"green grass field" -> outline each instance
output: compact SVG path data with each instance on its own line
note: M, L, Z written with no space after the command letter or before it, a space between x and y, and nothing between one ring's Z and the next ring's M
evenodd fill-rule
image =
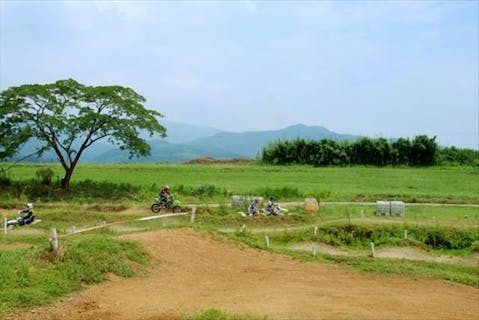
M256 194L267 196L272 193L283 200L301 199L307 196L314 196L324 201L373 201L384 199L411 202L470 203L479 203L479 168L473 167L386 168L370 167L337 167L315 168L308 166L269 166L253 164L221 164L205 165L169 164L80 164L74 173L72 187L82 181L89 180L96 182L109 182L115 184L127 184L139 189L135 196L135 200L142 201L153 198L163 184L169 184L174 190L198 188L209 185L214 187L214 195L207 200L219 201L233 194L247 195ZM62 168L56 164L19 164L8 171L13 180L23 180L36 179L36 169L47 167L53 169L57 180L62 176ZM186 193L189 201L204 200Z

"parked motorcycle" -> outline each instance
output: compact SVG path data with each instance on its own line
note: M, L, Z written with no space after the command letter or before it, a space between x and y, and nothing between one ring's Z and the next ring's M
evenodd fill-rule
M157 213L161 211L161 210L165 210L169 209L170 210L174 213L178 213L182 211L182 209L180 205L180 201L179 201L175 199L171 196L167 201L164 201L161 197L157 197L154 202L151 206L151 210L152 212Z

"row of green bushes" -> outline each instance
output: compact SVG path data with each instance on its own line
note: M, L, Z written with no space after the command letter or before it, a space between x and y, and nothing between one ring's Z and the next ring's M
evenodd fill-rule
M479 165L479 151L468 149L462 149L454 147L440 148L435 141L436 137L431 138L425 135L420 135L411 140L407 138L400 138L392 142L382 138L377 139L361 138L353 142L347 141L339 142L331 139L313 140L307 140L300 138L293 140L281 140L271 143L262 150L262 163L281 165L290 164L303 164L319 166L342 165L372 165L381 166L392 165L427 166L439 164L466 165Z

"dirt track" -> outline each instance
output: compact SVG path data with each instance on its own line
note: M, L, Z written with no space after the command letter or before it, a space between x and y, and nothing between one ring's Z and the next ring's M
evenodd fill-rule
M467 286L434 280L420 280L406 277L371 275L348 272L338 267L297 261L287 257L256 250L221 239L215 240L205 233L199 233L186 229L176 230L165 230L129 235L124 238L138 241L146 247L154 260L153 266L145 276L127 279L112 277L110 281L90 288L79 294L65 299L52 306L6 317L6 319L104 319L146 319L150 320L175 319L179 316L213 308L225 310L233 314L265 315L272 319L479 319L479 290Z

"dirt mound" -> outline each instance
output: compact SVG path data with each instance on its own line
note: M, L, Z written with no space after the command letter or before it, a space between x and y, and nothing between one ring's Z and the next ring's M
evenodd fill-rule
M416 279L405 277L372 275L348 272L339 267L301 262L288 257L249 248L219 237L213 238L208 233L198 233L188 229L176 230L166 230L128 235L123 238L138 241L146 247L153 259L151 268L145 276L126 279L113 277L106 283L92 287L79 294L66 298L52 306L10 316L5 319L104 319L174 319L178 316L213 308L225 310L233 314L265 315L272 319L470 319L479 318L479 289L443 281Z
M201 158L197 158L187 162L189 164L246 164L255 162L255 160L251 159L242 158L224 159L217 159L210 157L205 157Z

